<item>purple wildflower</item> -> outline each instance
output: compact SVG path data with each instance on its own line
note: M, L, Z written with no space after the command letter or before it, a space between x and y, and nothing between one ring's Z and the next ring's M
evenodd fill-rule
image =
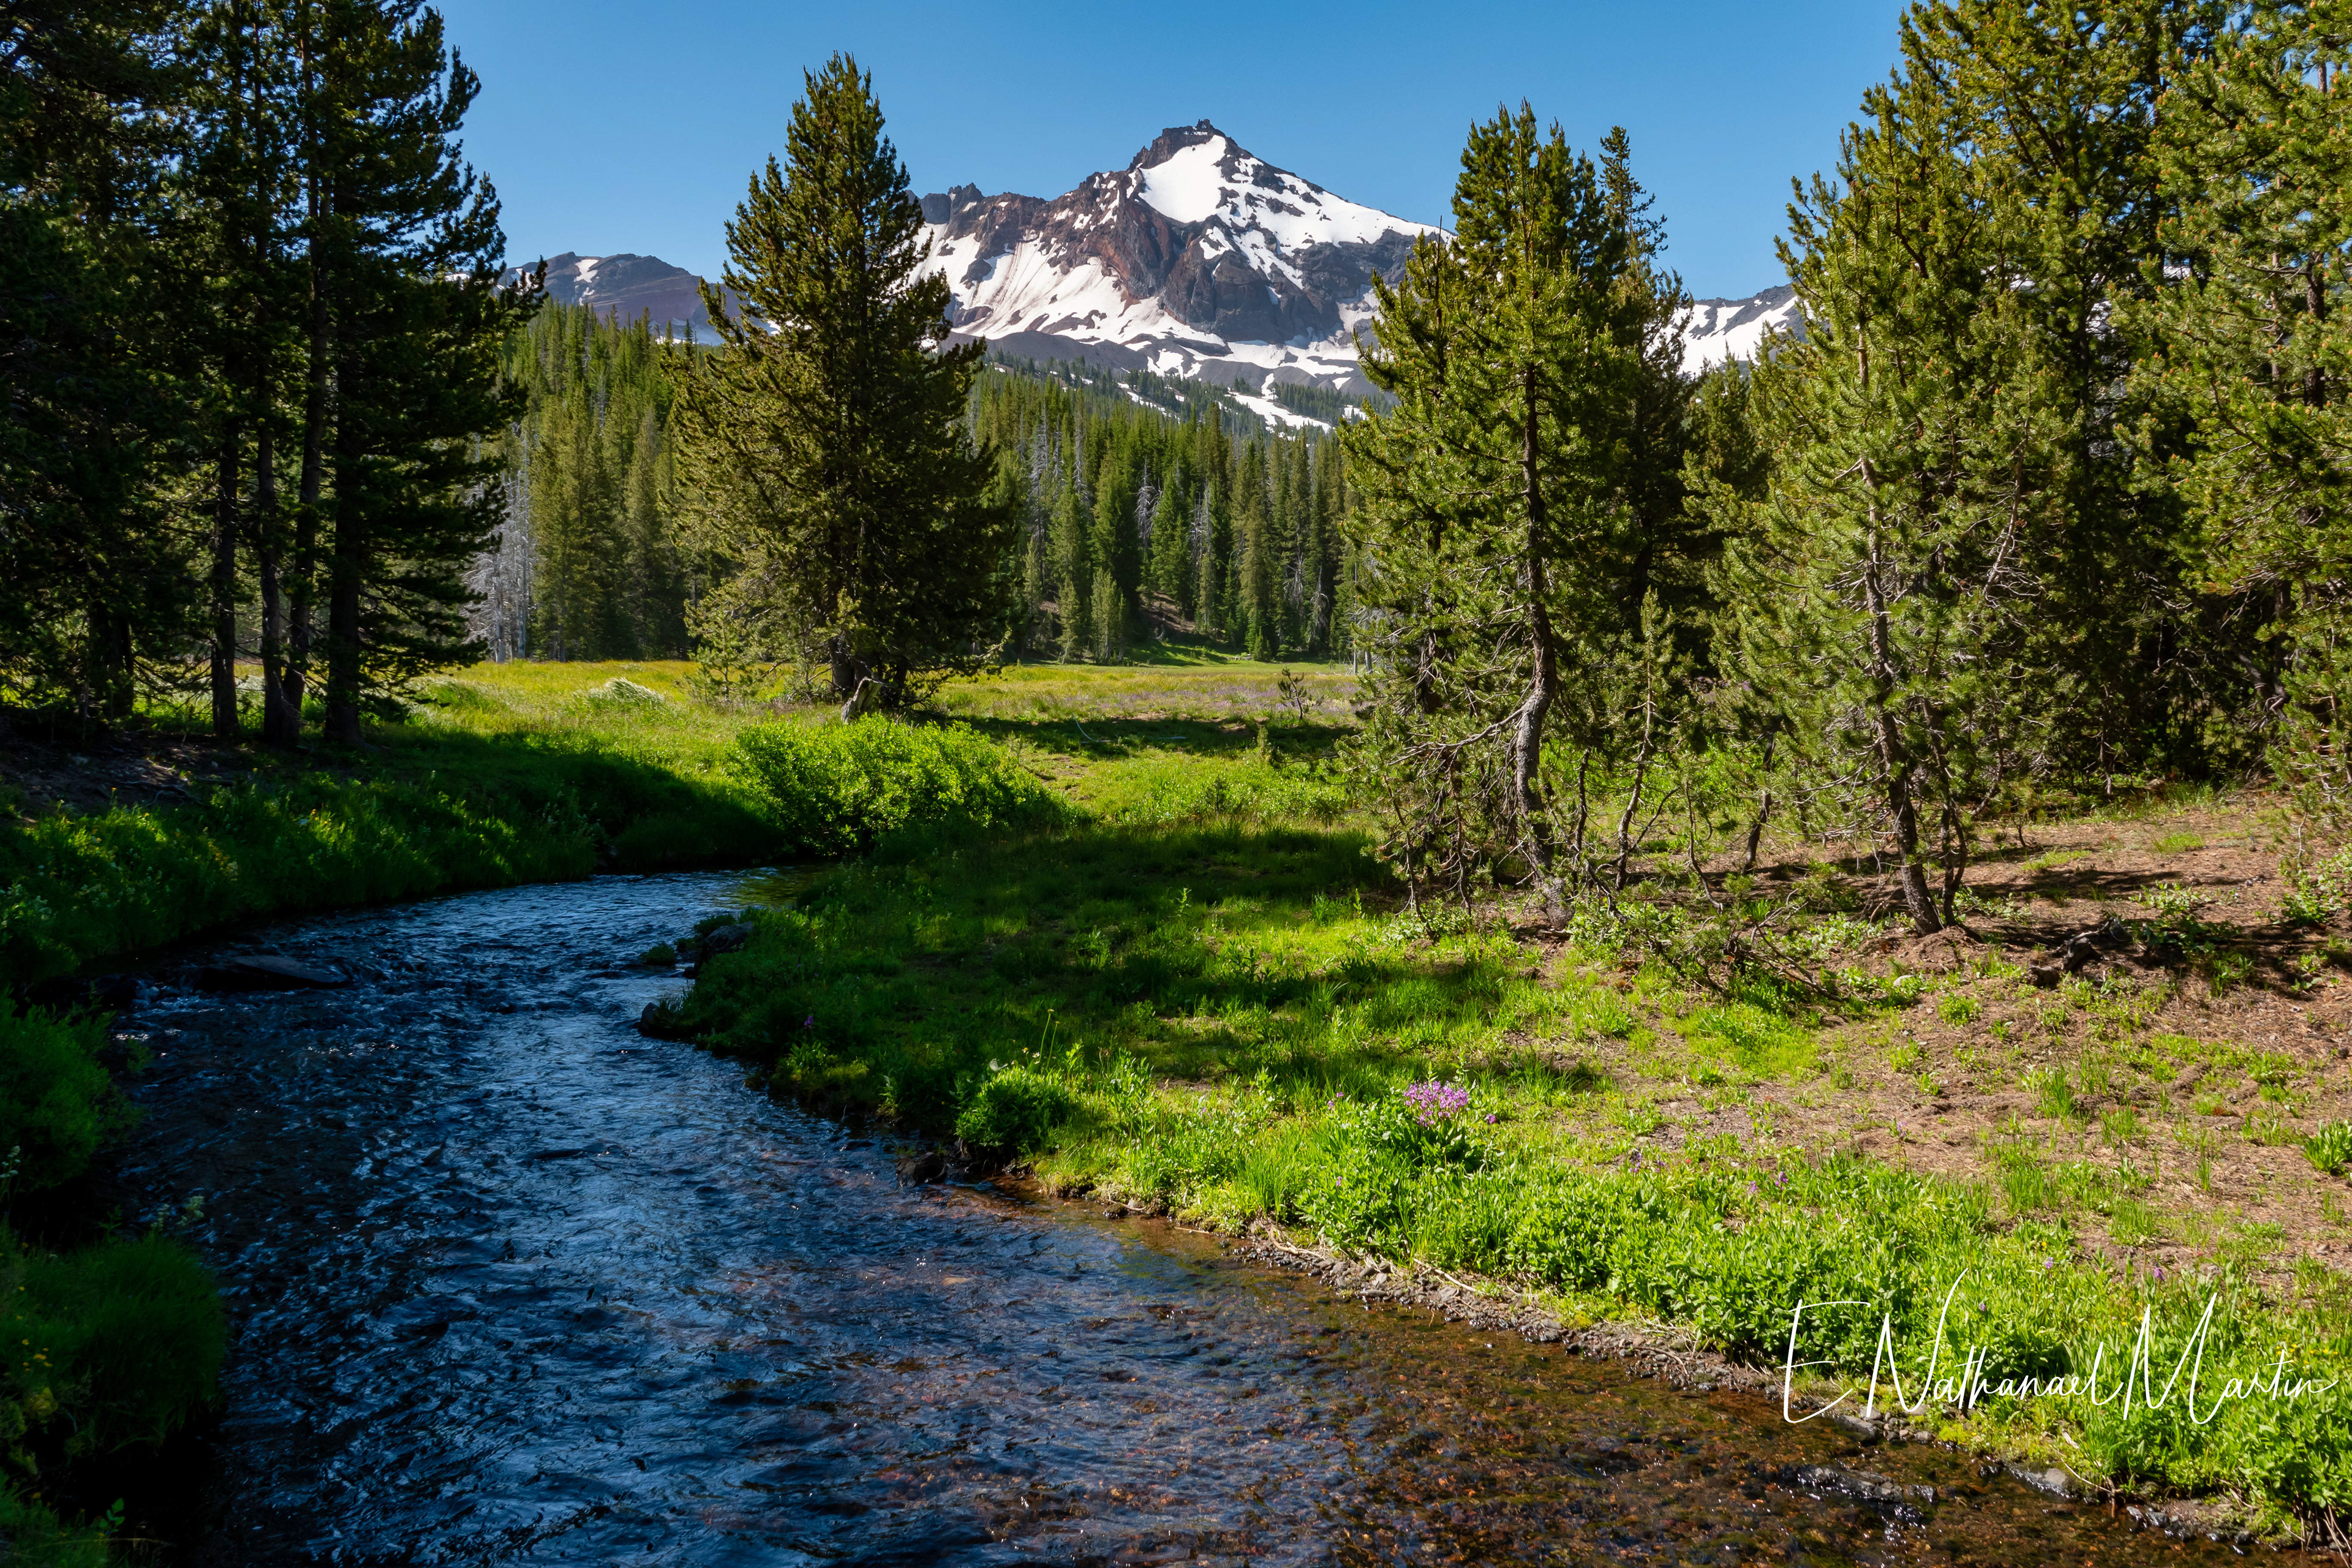
M1424 1127L1433 1125L1467 1108L1470 1097L1466 1089L1455 1085L1431 1080L1412 1084L1404 1090L1404 1100L1413 1109L1416 1121Z
M806 1016L803 1026L803 1029L813 1029L816 1023L813 1014Z
M1488 1112L1485 1119L1488 1124L1495 1124L1498 1122L1498 1117L1497 1113Z

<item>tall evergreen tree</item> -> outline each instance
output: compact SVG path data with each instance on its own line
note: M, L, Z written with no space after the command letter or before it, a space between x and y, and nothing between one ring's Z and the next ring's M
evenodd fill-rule
M497 354L539 300L534 289L501 284L504 243L494 189L462 162L457 138L479 81L445 43L440 16L411 0L325 0L308 105L312 129L306 148L311 203L306 243L311 254L314 425L308 434L304 499L330 525L322 547L328 605L325 733L356 743L363 704L467 653L464 572L498 522L496 435L515 410L517 392L499 380Z
M1556 126L1545 136L1527 105L1472 130L1456 190L1454 242L1421 241L1397 285L1377 284L1376 346L1365 357L1367 373L1398 405L1349 429L1359 542L1367 561L1360 591L1376 620L1372 714L1360 756L1393 823L1382 852L1416 883L1429 879L1465 895L1476 877L1515 868L1559 898L1556 837L1542 768L1543 745L1576 629L1601 622L1608 582L1592 565L1606 561L1624 524L1625 422L1643 366L1643 342L1624 331L1623 284L1644 243L1591 159L1570 152Z
M847 705L866 695L903 701L924 679L979 668L991 650L981 641L1003 617L1012 584L1003 570L1015 520L985 501L994 457L971 447L960 424L982 346L945 347L948 283L920 268L928 254L919 205L888 140L868 79L847 56L834 56L793 107L783 163L771 159L730 223L725 287L741 298L746 314L730 317L720 291L705 285L703 300L725 348L685 385L679 412L681 474L712 545L747 568L698 607L698 624L750 613L829 668L835 695Z
M166 205L168 171L179 153L184 81L172 49L176 8L149 0L28 0L0 16L0 330L9 348L0 358L0 563L10 590L0 597L0 687L14 702L93 727L131 712L136 654L174 655L194 604L182 536L157 488L173 478L174 451L190 435L184 362L177 353Z
M2184 29L2181 8L2125 1L2055 11L2017 0L1953 0L1915 6L1902 24L1900 69L1864 99L1864 121L1845 134L1837 177L1801 192L1783 253L1805 310L1807 335L1756 372L1752 429L1770 475L1760 500L1718 486L1707 506L1717 526L1738 534L1727 581L1737 603L1736 670L1780 717L1780 735L1892 848L1900 898L1916 931L1951 920L1981 812L2057 757L2112 767L2164 715L2168 604L2179 600L2164 489L2137 467L2126 435L2128 343L2112 320L2139 284L2154 211L2144 149L2164 70Z
M2166 96L2157 147L2168 214L2162 249L2171 270L2134 321L2153 344L2142 376L2193 420L2193 441L2180 466L2198 529L2193 555L2205 589L2262 636L2248 660L2259 673L2255 707L2282 773L2309 805L2341 824L2352 810L2352 97L2344 76L2352 60L2352 7L2337 0L2252 0Z

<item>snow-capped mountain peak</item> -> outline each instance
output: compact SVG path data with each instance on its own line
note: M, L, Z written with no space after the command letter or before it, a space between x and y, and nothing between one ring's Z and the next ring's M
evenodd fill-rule
M1054 200L1007 193L989 197L969 183L920 198L932 268L949 282L954 333L1016 356L1073 360L1241 386L1276 419L1295 417L1266 396L1269 384L1307 384L1359 395L1371 390L1359 365L1356 332L1370 323L1373 275L1397 277L1418 239L1444 231L1349 201L1255 155L1206 120L1163 131L1119 170L1098 173ZM716 341L691 273L648 256L563 254L547 261L550 294L625 321L644 316L704 342ZM1801 319L1790 289L1781 287L1748 299L1696 300L1685 320L1684 368L1692 374L1727 359L1753 359L1768 326L1801 336Z
M1345 200L1249 153L1209 121L1165 131L1121 170L1096 174L1054 201L1014 195L984 197L971 184L923 198L933 262L955 293L955 330L1010 353L1088 361L1261 387L1268 379L1364 390L1351 332L1367 318L1372 273L1394 274L1420 236L1440 231Z

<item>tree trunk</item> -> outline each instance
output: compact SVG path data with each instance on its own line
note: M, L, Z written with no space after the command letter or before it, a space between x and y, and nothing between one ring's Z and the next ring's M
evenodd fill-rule
M1544 726L1556 693L1556 658L1547 604L1548 582L1544 561L1546 507L1538 471L1538 414L1531 366L1520 372L1523 408L1521 463L1524 503L1527 510L1526 570L1529 602L1528 624L1532 665L1529 683L1513 738L1512 768L1516 809L1520 821L1522 842L1548 905L1556 916L1565 911L1554 868L1554 844L1541 797L1539 769Z
M256 456L254 548L261 600L261 653L263 692L263 741L273 747L290 748L299 740L299 705L289 700L284 641L284 606L275 523L274 435L266 418L257 436ZM268 406L269 387L266 376L261 385L263 408Z
M1742 872L1752 872L1759 854L1761 834L1765 830L1773 804L1773 797L1769 780L1769 773L1777 739L1777 730L1768 730L1765 741L1761 763L1766 774L1766 782L1760 790L1759 809L1747 836Z
M307 379L290 591L290 622L285 686L287 702L299 720L311 663L318 536L328 430L333 416L335 337L325 226L330 204L324 150L314 124L305 136L308 264ZM305 40L304 91L308 112L316 115L317 80Z
M1891 645L1891 626L1881 578L1882 566L1874 500L1872 507L1874 517L1863 576L1868 613L1875 688L1873 701L1875 738L1884 773L1886 799L1900 858L1898 871L1906 908L1917 934L1929 934L1942 929L1943 922L1929 888L1918 853L1918 823L1911 788L1913 763L1899 738L1893 708L1895 666ZM1866 465L1863 472L1865 484L1874 483Z
M362 663L361 598L366 554L360 508L352 504L350 479L360 463L354 434L338 420L335 438L336 502L328 565L330 595L324 731L330 740L352 746L361 742L360 707Z
M234 742L239 734L236 679L236 540L239 526L242 431L238 421L232 417L226 423L216 460L215 494L209 591L211 626L210 687L212 728L216 739Z

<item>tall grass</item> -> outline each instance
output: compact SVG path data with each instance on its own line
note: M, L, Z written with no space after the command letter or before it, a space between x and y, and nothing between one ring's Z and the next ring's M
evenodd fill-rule
M962 726L919 727L872 715L847 725L770 724L746 729L737 737L734 767L752 786L761 814L786 847L802 852L829 856L857 852L887 841L963 837L992 829L1045 825L1066 815L1058 799L1002 747Z
M0 1223L0 1529L9 1532L11 1562L103 1563L105 1526L69 1526L37 1500L39 1479L58 1466L163 1441L210 1401L226 1343L226 1316L210 1274L188 1248L160 1234L111 1236L60 1253L28 1243ZM64 1020L0 1001L0 1198L58 1186L82 1173L103 1140L128 1122L128 1112L97 1055L107 1039L101 1020Z
M261 752L243 783L209 787L192 804L0 819L0 984L29 983L245 919L378 902L470 889L583 877L601 868L635 871L758 860L779 842L719 765L743 721L674 700L607 700L585 682L561 694L468 679L440 682L413 721L373 729L369 751L278 759Z

